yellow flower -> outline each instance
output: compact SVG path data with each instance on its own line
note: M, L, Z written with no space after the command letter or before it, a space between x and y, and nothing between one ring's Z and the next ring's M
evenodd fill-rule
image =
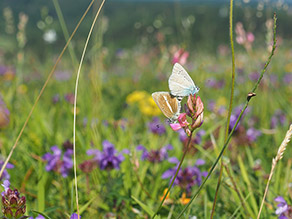
M148 96L148 97L143 100L144 101L139 101L139 108L141 112L145 115L150 116L155 116L160 115L161 112L159 108L154 101L152 97L153 96Z
M171 204L173 202L169 197L170 193L168 193L164 201L164 204ZM166 189L168 188L164 189L163 195L160 197L160 201L162 201L168 189Z
M189 203L190 200L191 199L186 197L186 193L184 192L182 195L182 196L179 200L181 204L185 205Z
M146 98L150 95L147 92L143 91L135 91L133 92L127 96L126 101L129 104L136 103L134 102L139 102L145 100L145 98Z

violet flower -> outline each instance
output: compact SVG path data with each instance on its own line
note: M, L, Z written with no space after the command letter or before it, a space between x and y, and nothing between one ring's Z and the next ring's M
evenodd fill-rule
M55 145L56 146L52 146L51 149L53 152L53 154L49 153L46 153L43 157L44 160L48 161L47 165L46 166L46 171L54 171L60 173L64 178L67 177L70 170L73 166L72 158L73 150L71 149L67 149L64 154L63 157L63 159L61 159L62 155L62 151Z
M136 149L143 152L141 156L141 160L148 160L150 162L154 163L158 163L163 161L167 159L168 157L168 152L169 150L173 150L173 146L169 144L157 150L153 150L147 151L147 150L144 146L140 145L137 146Z
M286 116L282 110L276 110L273 116L272 116L270 125L272 129L274 129L279 125L284 125L286 122Z
M71 219L81 219L81 218L80 214L78 218L78 214L74 213L73 213L70 218Z
M198 159L195 164L194 166L189 166L183 169L180 169L176 178L173 185L177 185L184 189L188 192L190 192L192 186L196 185L200 186L202 182L202 177L206 177L207 176L207 172L201 172L201 171L198 166L204 165L205 161L201 159ZM173 178L178 167L179 161L175 158L169 158L170 163L177 163L176 167L170 169L166 171L162 174L162 179L170 178L171 176L171 182Z
M123 155L123 153L127 154L129 153L129 150L125 149L122 152L122 153L118 153L113 144L106 140L104 140L102 144L103 146L103 151L100 151L96 149L91 149L87 151L87 155L94 155L93 161L94 159L98 164L100 168L100 169L105 170L119 169L120 167L121 162L125 159Z
M0 96L0 128L4 128L8 126L10 121L10 113L4 102Z
M241 112L242 108L241 106L237 106L239 107L235 107L232 114L231 113L229 127L229 131L231 131L235 125L238 118ZM247 112L248 114L248 109L246 110L245 111L242 116L241 118L242 120L244 116ZM236 131L240 124L240 120L236 128L235 127L235 131Z
M66 93L64 97L67 102L73 105L74 103L74 94L72 93L68 93L67 95Z
M5 170L4 170L2 175L0 179L1 180L5 179L9 180L10 179L10 175L8 173L6 169L10 169L14 168L14 165L10 163L7 163ZM4 163L4 161L0 161L0 169L1 169Z
M162 135L166 133L166 129L163 123L161 123L158 117L153 117L152 122L149 122L148 125L149 130L154 134Z
M292 207L289 205L287 203L283 197L281 196L279 196L275 198L274 201L278 202L277 208L278 207L275 212L279 219L287 219L292 218Z
M27 219L45 219L45 217L39 214L36 218L30 217Z
M251 72L248 76L248 78L252 81L257 81L259 79L260 75L260 73L258 72Z
M288 85L292 83L292 73L288 73L286 74L285 74L283 78L283 82Z
M251 141L251 143L256 141L259 136L261 136L262 132L261 131L256 129L252 127L250 128L246 131L247 140L248 139L250 143Z

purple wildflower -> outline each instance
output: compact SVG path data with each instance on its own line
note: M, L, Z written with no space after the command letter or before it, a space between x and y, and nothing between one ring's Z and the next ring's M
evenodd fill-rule
M283 82L286 84L291 84L292 82L292 73L289 73L285 74L283 78Z
M257 81L260 76L260 73L258 72L251 72L248 76L251 81Z
M189 166L183 169L180 169L176 178L174 181L174 185L177 185L184 189L188 192L190 192L192 186L196 185L200 186L202 182L202 177L206 177L207 173L208 172L201 172L198 166L204 165L205 161L201 159L198 159L194 166ZM162 179L165 179L171 177L171 181L178 167L178 161L177 159L171 158L172 163L173 163L177 162L177 166L166 171L162 174Z
M81 218L80 214L78 218L78 214L74 213L73 213L70 218L71 219L81 219Z
M68 81L71 77L72 73L70 71L64 70L66 71L56 71L54 75L57 81Z
M119 169L120 167L121 162L125 159L122 153L124 153L128 154L130 150L124 149L121 154L117 152L113 144L106 140L104 140L102 144L103 144L103 151L100 151L96 149L91 149L87 151L88 156L89 155L93 155L96 156L92 159L95 160L99 165L100 169L105 170Z
M45 217L39 214L35 219L41 219L45 219ZM34 219L33 217L29 217L28 219Z
M60 100L60 96L61 95L57 94L53 96L52 99L53 104L55 104L59 102Z
M281 196L279 196L275 198L274 201L278 202L277 208L278 207L275 212L279 217L277 218L282 219L287 219L292 218L292 207L289 205L287 203L283 197Z
M217 82L215 78L210 78L205 81L205 86L210 88L214 88L216 86L216 82Z
M10 113L6 106L6 105L2 99L1 97L0 99L0 128L4 128L8 126L10 121Z
M206 132L204 132L206 131L202 129L200 130L196 133L196 135L194 139L194 143L197 144L201 144L202 140L202 136L204 136Z
M270 125L272 129L274 129L279 125L284 125L286 122L286 116L283 111L279 110L276 110L274 114L271 119L271 125Z
M74 94L72 93L68 93L67 95L66 93L64 97L67 102L73 105L74 103Z
M166 129L163 123L161 123L158 117L153 117L152 122L150 122L148 123L148 127L151 132L155 134L161 135L165 133L166 131Z
M229 126L229 130L231 131L235 125L236 122L241 112L242 108L243 107L239 106L235 108L234 107L233 114L231 114ZM243 114L241 118L242 119L244 115L248 112L248 108ZM240 120L239 122L235 130L237 130L238 126L239 128L240 122Z
M270 77L270 81L273 86L276 86L278 81L278 76L274 74L271 74Z
M223 80L219 80L219 81L213 78L208 78L210 79L207 79L205 83L206 87L219 89L223 87L225 83L225 81Z
M62 155L62 151L55 145L56 146L52 146L51 149L53 152L53 154L47 153L43 156L43 159L49 162L47 163L46 167L46 171L53 171L61 173L61 174L64 178L67 177L70 170L73 166L72 158L73 150L71 149L67 149L64 154L63 156L63 160L61 159Z
M252 127L250 128L246 131L247 140L248 139L250 143L251 141L251 143L256 141L259 136L261 136L261 134L262 134L260 130L255 129L255 128Z
M10 175L8 173L6 169L10 169L14 168L14 165L10 163L7 163L6 168L3 172L2 176L1 176L0 180L6 179L9 180L10 179ZM4 161L0 161L0 167L1 169L4 163Z
M6 194L10 186L10 181L8 180L4 180L2 185L4 189L4 192L1 193L2 197L5 195L5 192Z
M141 150L143 152L141 156L142 161L143 160L147 160L146 159L150 162L155 163L163 162L162 161L167 159L168 157L168 150L173 150L173 146L169 144L157 150L146 151L148 150L144 147L145 146L139 145L135 148L138 150Z

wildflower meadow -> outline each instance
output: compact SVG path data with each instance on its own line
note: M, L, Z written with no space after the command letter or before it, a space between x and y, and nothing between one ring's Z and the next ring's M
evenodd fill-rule
M2 0L0 6L0 174L2 202L1 209L1 219L84 219L107 218L113 219L136 218L186 218L190 219L211 218L269 218L292 219L292 152L290 140L292 135L292 42L291 38L292 4L291 0L223 0L205 1L189 0L149 1L128 0L46 1L32 0L15 2Z

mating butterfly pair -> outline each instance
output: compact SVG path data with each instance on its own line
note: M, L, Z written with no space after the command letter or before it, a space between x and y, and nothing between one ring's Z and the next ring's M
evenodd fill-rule
M176 62L173 68L172 73L168 81L169 85L170 92L156 92L152 94L152 96L155 102L160 109L167 118L172 122L176 121L179 115L181 107L181 102L182 98L191 94L192 95L196 94L199 90L200 89L196 86L191 78L184 68L179 64L177 63Z

